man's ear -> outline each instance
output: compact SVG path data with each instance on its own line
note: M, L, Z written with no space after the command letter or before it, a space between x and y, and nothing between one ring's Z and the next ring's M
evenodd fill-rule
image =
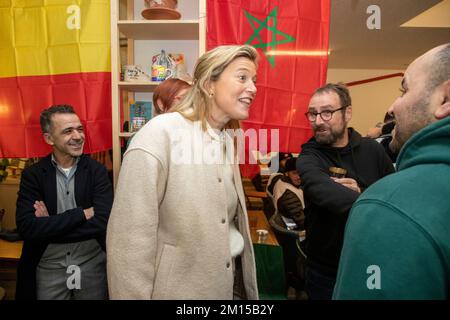
M51 146L55 145L54 144L54 143L50 134L49 133L45 133L44 132L43 137L46 143L50 145Z
M345 121L348 122L352 119L352 107L351 105L345 108Z
M447 117L450 116L450 79L449 79L441 85L442 87L442 97L440 97L441 100L439 105L434 114L437 119L439 120Z

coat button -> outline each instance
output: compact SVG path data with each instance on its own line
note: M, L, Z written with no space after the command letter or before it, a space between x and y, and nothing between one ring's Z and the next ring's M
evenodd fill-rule
M218 182L221 183L222 182L222 178L218 178Z
M224 218L221 220L222 224L225 224L226 220Z
M230 262L227 262L226 267L229 268L230 268Z

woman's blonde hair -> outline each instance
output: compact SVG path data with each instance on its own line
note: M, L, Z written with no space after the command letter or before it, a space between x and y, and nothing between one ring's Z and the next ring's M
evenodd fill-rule
M201 121L203 130L206 130L206 122L209 116L209 105L212 101L208 91L208 84L218 80L220 76L227 66L236 59L242 57L247 58L257 64L258 53L255 48L249 45L228 45L217 47L207 52L198 59L194 72L194 79L192 88L178 104L169 111L179 112L184 117L192 121ZM227 129L236 129L240 127L238 120L230 120L225 127Z

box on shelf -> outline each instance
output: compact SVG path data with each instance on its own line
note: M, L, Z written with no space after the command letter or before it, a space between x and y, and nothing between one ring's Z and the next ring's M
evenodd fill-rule
M121 80L128 82L145 82L145 81L149 82L152 78L146 73L145 73L140 65L126 65L122 67L121 78Z
M136 132L146 124L152 117L152 102L148 101L137 101L130 104L130 108L129 106L130 113L129 132Z

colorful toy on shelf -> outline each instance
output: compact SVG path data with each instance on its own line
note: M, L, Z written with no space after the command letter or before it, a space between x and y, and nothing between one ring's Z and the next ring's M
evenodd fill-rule
M174 63L172 59L166 54L165 50L161 50L161 53L156 55L152 57L152 81L156 81L161 82L173 76L173 68L175 64Z

